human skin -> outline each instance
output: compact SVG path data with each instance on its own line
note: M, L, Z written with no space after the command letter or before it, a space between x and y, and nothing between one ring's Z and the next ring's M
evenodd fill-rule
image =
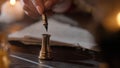
M42 15L44 11L49 11L52 7L53 6L59 1L57 0L44 0L44 3L43 0L22 0L23 2L23 6L24 10L27 15L33 17L31 18L36 18L36 19L40 17L41 13Z

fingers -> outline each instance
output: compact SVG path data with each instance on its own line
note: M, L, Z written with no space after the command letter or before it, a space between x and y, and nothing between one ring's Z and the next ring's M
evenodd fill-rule
M36 16L36 14L40 15L44 13L45 12L46 12L50 11L52 7L56 2L58 0L23 0L24 4L24 9L27 15L28 14L30 16Z
M33 4L36 8L39 13L39 14L43 14L44 10L45 12L44 7L44 2L41 0L31 0Z
M51 9L54 4L54 0L47 0L45 3L45 8L47 9Z
M34 5L39 13L39 14L43 14L44 12L45 11L46 11L52 8L52 7L55 3L57 0L31 0Z
M36 11L31 10L27 5L24 5L24 9L26 14L31 17L35 19L36 17L36 19L40 17L39 13Z
M50 9L60 0L47 0L44 5L45 5L45 9L49 10Z
M23 10L24 8L25 12L25 13L33 18L36 18L40 16L38 12L32 2L27 0L23 0L24 4Z

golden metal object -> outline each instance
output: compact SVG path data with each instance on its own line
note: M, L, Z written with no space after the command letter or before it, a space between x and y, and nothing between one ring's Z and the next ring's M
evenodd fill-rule
M48 30L48 23L46 14L44 14L46 13L42 14L42 18L43 24L47 32Z
M43 34L42 43L40 52L39 57L39 59L48 60L48 59L52 59L53 57L52 58L52 53L51 49L49 45L50 45L50 35L48 34Z

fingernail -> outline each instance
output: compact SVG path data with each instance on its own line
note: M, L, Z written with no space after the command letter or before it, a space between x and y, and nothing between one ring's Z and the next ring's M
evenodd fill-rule
M24 10L25 14L29 15L29 14L26 10L25 12Z
M42 14L43 13L43 9L38 6L36 8L39 14Z

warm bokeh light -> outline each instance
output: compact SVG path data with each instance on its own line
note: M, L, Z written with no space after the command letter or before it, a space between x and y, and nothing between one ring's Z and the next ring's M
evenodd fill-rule
M16 3L16 0L10 0L10 4L13 5L17 4Z
M120 11L117 15L117 20L119 27L120 25Z

